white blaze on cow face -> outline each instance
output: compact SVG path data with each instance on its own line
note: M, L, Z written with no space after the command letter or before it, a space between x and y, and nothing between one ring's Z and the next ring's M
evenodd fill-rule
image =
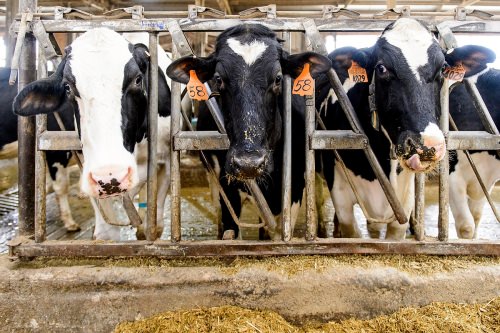
M255 40L248 44L241 44L241 42L234 38L229 38L227 41L228 46L233 50L233 52L237 54L242 57L245 62L248 66L252 65L257 59L259 59L267 48L267 46L264 42Z
M72 43L69 64L75 80L75 86L79 96L75 96L79 108L80 116L82 149L85 160L81 185L82 191L91 196L105 196L110 193L103 186L112 186L115 190L126 191L138 183L137 165L133 154L125 149L122 128L122 89L124 78L125 65L132 59L129 43L121 36L115 32L104 28L89 31L78 38Z
M381 37L386 39L388 43L400 49L406 61L418 82L421 82L420 75L418 71L418 68L427 64L429 60L427 51L432 44L434 39L430 32L416 20L405 18L399 18L394 24L392 28L384 33Z
M423 140L424 146L431 148L435 148L436 152L435 153L435 158L438 162L443 158L446 150L445 139L443 133L437 125L433 123L429 123L424 130L424 131L420 133Z

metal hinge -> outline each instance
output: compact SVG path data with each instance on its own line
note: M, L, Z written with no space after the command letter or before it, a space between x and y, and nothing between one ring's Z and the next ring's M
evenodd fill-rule
M276 10L276 5L274 4L269 4L271 5L256 7L250 8L240 12L237 14L241 17L246 17L246 18L258 16L262 14L265 14L267 19L274 19L277 17Z
M344 8L340 8L332 5L324 5L322 11L322 18L325 19L329 19L340 16L344 16L352 18L356 18L360 16L360 13L350 10Z
M206 7L193 5L188 5L188 18L191 19L196 19L198 16L198 14L205 14L214 17L224 17L225 13L219 10L210 7Z

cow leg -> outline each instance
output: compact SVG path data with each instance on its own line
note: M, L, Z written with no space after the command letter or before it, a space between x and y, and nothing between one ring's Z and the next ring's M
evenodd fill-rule
M237 238L239 233L239 228L233 219L225 203L220 196L222 218L223 234L222 239L226 239ZM223 177L221 182L223 189L227 196L233 208L236 215L240 218L242 206L239 191L236 186L226 185L227 183Z
M158 180L157 213L157 223L156 232L157 238L160 238L163 232L164 226L164 207L166 199L170 186L170 163L161 163L158 168Z
M379 239L380 239L383 228L384 230L385 225L382 223L376 223L367 221L367 230L370 236L370 238Z
M121 227L112 225L105 222L98 208L95 200L91 200L92 205L94 210L95 222L94 235L94 239L99 240L109 240L120 241L120 233ZM101 204L104 211L109 212L114 212L111 207L110 209L111 201L107 200L102 200L100 204ZM109 219L114 220L116 216L108 216Z
M454 176L452 172L450 176L450 206L455 222L456 231L459 238L472 239L474 235L474 219L467 203L468 200L466 191L467 185L462 177Z
M486 199L483 195L482 198L478 199L473 199L469 198L468 201L468 205L471 213L474 220L475 227L474 230L473 238L476 239L478 235L477 234L479 225L482 215L484 206L486 202Z
M335 209L335 214L337 215L339 222L339 227L342 237L349 238L361 238L362 235L354 215L354 204L357 202L350 186L345 179L341 171L339 171L335 165L335 181L332 189L330 192Z
M324 211L325 199L323 194L324 182L323 178L317 173L315 175L315 190L316 206L318 226L317 233L319 238L328 238L327 231L327 225L326 221L324 217Z
M52 186L56 195L56 198L58 202L60 213L60 217L63 223L66 230L71 232L80 230L80 226L75 222L72 216L71 211L69 204L68 198L69 190L69 179L68 168L63 166L59 163L54 163L53 167L57 169L55 175L55 179L53 179Z

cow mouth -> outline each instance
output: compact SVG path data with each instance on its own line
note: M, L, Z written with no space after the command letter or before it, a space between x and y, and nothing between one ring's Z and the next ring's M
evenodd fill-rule
M403 158L400 162L401 165L406 168L412 171L417 172L428 172L434 169L438 162L437 160L430 161L428 160L423 160L419 154L414 154L409 157L410 158L405 159Z

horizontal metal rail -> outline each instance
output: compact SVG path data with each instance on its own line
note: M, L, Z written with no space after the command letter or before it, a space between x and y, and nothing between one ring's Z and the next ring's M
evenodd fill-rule
M233 256L251 256L314 255L355 254L416 254L439 255L489 255L500 256L500 243L485 241L450 241L446 242L432 241L416 242L411 240L395 241L356 239L344 239L326 240L318 239L314 241L292 240L288 242L278 241L205 241L190 242L184 241L173 244L169 241L159 240L152 242L148 241L122 242L68 241L48 241L38 244L31 241L26 241L21 245L10 245L10 256L27 257L27 258L40 256L49 257L108 257L112 256L131 257L143 256L164 257L210 257Z

